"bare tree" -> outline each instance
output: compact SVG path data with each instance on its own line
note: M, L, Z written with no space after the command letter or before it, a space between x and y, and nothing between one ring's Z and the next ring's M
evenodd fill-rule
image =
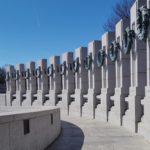
M108 18L106 22L103 27L103 28L105 32L108 31L113 31L111 32L115 31L115 26L117 22L121 19L125 18L129 18L130 16L130 11L131 7L135 1L136 0L122 0L118 2L117 2L114 7L113 10L112 16L109 17L111 18Z

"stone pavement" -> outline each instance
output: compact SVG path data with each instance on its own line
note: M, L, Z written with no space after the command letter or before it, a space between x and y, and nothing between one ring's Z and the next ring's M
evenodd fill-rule
M97 120L91 120L87 118L81 118L74 116L69 116L69 117L63 113L62 114L62 132L59 138L50 146L45 150L150 150L150 143L148 142L142 137L136 134L129 132L124 128L122 127L112 126L112 125L108 123L104 123Z

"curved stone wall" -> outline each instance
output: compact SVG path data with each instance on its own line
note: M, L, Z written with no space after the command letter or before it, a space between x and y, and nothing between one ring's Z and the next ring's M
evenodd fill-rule
M14 108L4 107L0 107L0 134L1 132L0 141L0 149L7 150L42 150L44 149L48 146L57 138L60 133L61 129L60 116L60 109L55 107L48 107L40 108L42 107L36 108L38 107L26 108L20 108L12 107Z

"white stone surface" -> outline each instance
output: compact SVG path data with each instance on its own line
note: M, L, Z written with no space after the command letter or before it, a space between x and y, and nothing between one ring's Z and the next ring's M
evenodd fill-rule
M76 117L76 115L67 117L66 114L61 112L62 124L62 131L60 137L49 147L45 150L149 150L150 146L150 143L144 140L144 138L136 134L132 133L131 133L125 129L124 128L115 126L109 123L99 122L101 121L94 120L87 118L82 118Z
M47 61L46 59L43 59L39 60L37 67L38 68L40 68L41 75L38 77L36 77L37 87L37 92L38 93L34 94L34 100L32 104L34 106L40 106L44 105L45 95L48 94L49 91L48 86L48 77L46 72L47 68Z
M116 24L116 33L106 32L102 37L102 47L100 41L92 41L88 46L88 54L87 53L87 47L81 47L75 50L75 58L79 58L79 71L74 73L70 69L70 65L73 61L73 53L71 52L64 53L62 57L62 62L65 61L67 65L67 69L65 74L60 74L60 57L56 56L50 57L50 62L54 67L54 72L52 75L48 74L47 63L45 59L40 60L37 67L41 69L41 75L37 77L36 71L35 62L29 62L25 68L23 64L17 65L15 69L14 66L10 65L6 68L6 73L8 76L6 83L7 87L6 94L0 94L0 105L7 105L8 111L5 107L3 111L13 115L13 109L17 106L24 111L25 106L32 106L32 110L36 106L43 106L41 105L50 106L59 106L70 115L79 114L77 116L94 118L101 121L108 121L112 124L121 125L132 131L137 132L150 141L150 109L150 65L150 32L148 35L147 41L145 42L138 39L137 34L134 41L130 55L124 55L123 52L119 51L117 60L115 63L110 60L109 56L109 48L112 41L116 40L122 47L122 42L124 29L128 26L137 33L137 14L138 10L141 6L146 4L146 0L136 0L131 9L131 13L130 24L128 20L121 20ZM96 62L97 53L99 49L103 49L106 53L104 64L101 68L98 68ZM88 70L84 68L84 61L87 55L92 53L92 68ZM7 125L0 125L0 133L12 126L8 125L9 117L4 117L4 120ZM9 136L7 130L5 135L0 140L4 142L4 146L8 142L4 139ZM15 125L14 130L17 131L16 126L20 128L19 122ZM147 0L147 5L150 9L150 0ZM19 78L14 74L19 72ZM25 70L27 74L22 74ZM9 106L13 106L11 110ZM6 149L11 145L7 145ZM29 70L29 77L28 75Z
M46 107L32 108L34 107L19 109L15 107L14 108L14 109L10 108L6 107L8 108L0 108L0 133L4 136L0 136L0 149L3 150L42 150L44 149L54 141L60 133L61 128L60 117L60 109L58 108ZM23 120L27 120L25 119L29 119L29 125L30 131L29 133L24 135L24 131ZM53 114L53 125L51 122L51 114Z
M112 97L111 95L111 100L113 100L114 104L114 106L112 106L111 110L109 113L109 122L113 123L111 124L122 125L122 118L127 108L126 109L125 96L126 98L129 94L130 78L130 55L125 55L120 49L118 52L118 54L117 59L115 63L116 71L116 82L115 93ZM118 42L122 49L122 43L124 30L128 27L130 26L130 24L129 19L123 19L125 20L120 20L116 25L116 42Z
M77 111L80 117L81 115L82 117L82 106L84 105L85 101L85 99L83 97L84 94L87 94L88 90L88 73L86 69L84 67L83 62L85 58L87 55L87 48L85 47L81 47L75 50L75 58L79 58L79 62L80 66L79 67L79 71L75 73L75 93L71 95L71 99L72 98L75 100L70 104L69 113L69 114L73 114L75 110L76 111Z
M150 131L150 108L149 110L150 106L150 36L148 36L147 41L147 48L146 52L147 60L147 84L146 84L147 86L145 88L145 95L144 99L142 99L141 103L144 108L144 113L141 119L141 121L138 125L138 133L142 135L148 140L150 141L150 133L149 135ZM150 0L147 0L147 7L150 8ZM149 28L150 30L150 27Z
M28 64L27 62L25 69L26 67L26 74L28 74L27 72L29 71L29 77L27 77L25 78L26 86L26 92L27 93L23 94L23 100L21 105L24 106L31 106L32 104L34 96L33 98L33 96L36 92L37 94L37 87L36 78L34 74L35 70L35 62L29 62Z
M97 118L102 121L108 121L108 117L110 109L112 106L112 101L110 100L110 96L114 95L115 81L115 65L113 61L112 63L108 57L109 49L109 45L110 47L111 42L115 40L115 33L111 32L106 32L102 37L102 49L105 50L107 57L106 59L105 57L104 65L102 67L102 83L101 94L96 97L99 99L100 99L100 103L97 107L96 112L96 118Z
M58 106L61 106L61 109L65 109L67 112L68 114L69 112L69 106L71 102L71 100L70 95L74 93L75 91L74 92L75 88L75 77L73 72L70 67L71 67L71 66L73 62L73 52L67 52L63 54L62 57L62 63L65 62L66 62L66 70L64 75L62 75L62 93L58 95L57 95L61 100L62 101L58 103Z
M53 75L49 77L50 84L49 89L49 94L48 94L44 96L48 98L48 99L45 103L44 105L48 105L55 106L58 102L59 100L57 96L59 94L61 94L62 86L61 77L59 72L58 72L60 64L60 56L54 56L50 57L50 64L53 64L54 68L54 73Z
M98 67L97 64L97 54L98 52L101 48L101 41L93 41L88 44L88 55L92 54L92 64L91 69L88 70L88 92L85 96L84 94L84 98L87 98L87 102L84 105L82 111L82 116L90 116L91 118L95 118L95 110L97 106L98 102L96 98L96 95L100 94L101 90L101 67Z
M6 67L6 73L8 76L8 81L6 81L6 88L7 86L6 93L6 102L8 106L12 106L13 99L13 95L16 94L16 87L15 78L14 80L13 75L15 71L14 66L10 65Z
M141 99L143 99L145 93L146 77L146 43L143 41L138 40L137 36L136 38L131 51L130 54L131 64L130 62L131 70L131 85L129 91L129 96L125 98L125 100L128 104L128 108L123 117L123 126L127 127L129 129L134 132L137 132L138 128L138 122L142 121L141 120L141 117L143 112L141 103ZM136 23L137 13L137 9L141 7L142 5L146 4L145 1L146 0L137 0L134 4L131 9L131 29L135 30L135 33L137 33L137 27Z
M16 88L16 92L17 93L13 94L13 97L12 106L20 106L23 100L23 94L25 94L26 90L25 84L25 80L23 76L24 70L25 72L24 64L20 64L16 65L16 66L15 70L18 75L18 78L17 76L15 80Z
M0 106L6 106L6 94L0 94Z

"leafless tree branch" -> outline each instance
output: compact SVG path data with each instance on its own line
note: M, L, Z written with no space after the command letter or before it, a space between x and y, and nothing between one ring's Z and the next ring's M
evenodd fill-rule
M105 32L108 31L113 31L111 32L115 31L115 26L119 20L125 18L129 18L130 16L130 11L131 7L135 1L136 0L123 0L120 2L116 3L116 4L113 9L113 13L111 17L110 15L110 19L109 17L106 22L103 27L103 28Z

